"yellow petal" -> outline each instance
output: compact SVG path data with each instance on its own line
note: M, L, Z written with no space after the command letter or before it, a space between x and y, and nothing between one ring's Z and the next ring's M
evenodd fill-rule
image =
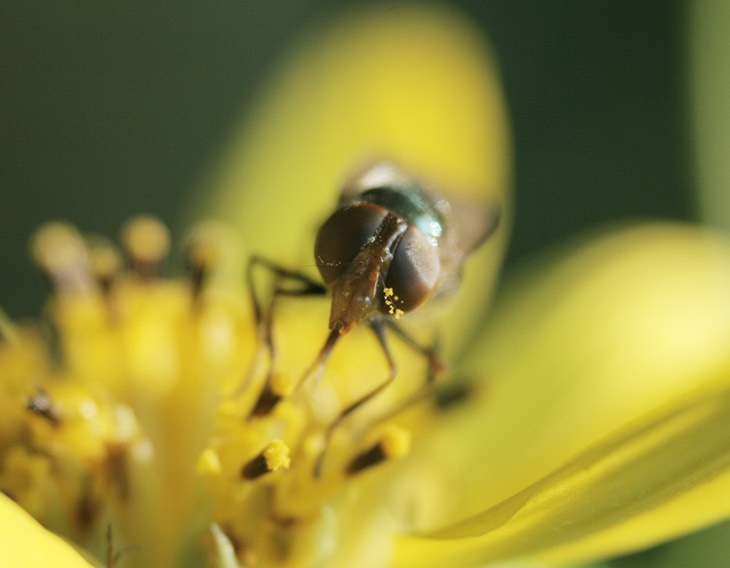
M83 559L75 550L59 537L45 529L10 499L6 495L0 494L0 555L3 566L18 568L45 568L51 566L55 568L91 568L90 564Z
M424 487L451 487L446 494L419 495L405 488L402 498L420 508L412 513L413 529L427 535L402 540L398 550L404 566L468 565L531 556L550 561L584 561L649 545L711 523L730 514L730 419L730 245L719 236L676 225L653 225L618 232L580 247L546 269L528 272L500 307L478 353L465 365L465 372L482 381L482 394L435 439L426 445L419 475ZM436 454L441 458L424 474L424 462Z
M445 8L409 6L359 10L313 29L282 64L247 115L224 160L199 195L200 205L192 207L193 215L210 214L233 223L250 250L293 267L314 272L313 245L316 230L334 208L343 183L355 170L378 158L392 161L448 192L491 199L503 208L503 228L469 265L458 314L447 322L451 329L446 343L458 344L481 314L480 305L488 295L504 246L509 216L509 138L503 99L492 58L477 30L472 25Z

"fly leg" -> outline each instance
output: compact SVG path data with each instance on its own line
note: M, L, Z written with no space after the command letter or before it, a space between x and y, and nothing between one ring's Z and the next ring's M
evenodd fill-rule
M246 278L253 306L254 318L258 337L269 355L269 367L261 394L253 408L250 416L261 416L266 414L274 408L281 398L272 388L271 380L276 363L276 351L273 339L273 315L277 299L283 296L294 296L301 297L326 295L326 287L300 272L290 270L259 256L252 256L247 265ZM254 269L258 266L263 267L275 276L275 283L268 307L265 312L256 291L254 280ZM298 287L290 287L292 282ZM285 282L291 283L286 286Z
M437 349L437 344L427 347L422 345L418 342L409 334L395 321L391 319L386 319L385 324L400 338L413 349L426 358L428 365L427 384L433 384L437 375L445 370L444 366L439 360L436 355Z
M318 457L315 463L314 473L315 477L320 477L323 463L328 445L334 432L349 415L387 388L395 380L397 373L397 367L388 347L386 338L385 325L381 319L370 321L370 327L374 332L382 348L386 358L389 370L388 375L383 382L354 402L342 410L339 415L329 426L325 434L325 441L324 448Z
M395 408L390 410L376 421L380 422L388 419L434 394L436 376L445 369L436 356L437 345L426 347L420 344L396 323L388 318L370 321L370 327L374 332L381 346L387 361L389 372L387 378L379 385L345 408L335 420L329 426L325 434L325 440L324 449L320 454L315 464L314 473L315 477L320 477L327 448L334 432L349 415L379 394L393 383L397 375L397 368L387 343L386 334L386 325L391 329L408 345L427 359L428 367L424 384L414 393Z

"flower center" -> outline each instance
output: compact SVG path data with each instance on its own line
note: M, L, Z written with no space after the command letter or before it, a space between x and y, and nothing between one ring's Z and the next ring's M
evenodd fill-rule
M313 364L328 333L328 298L280 298L264 330L241 280L243 262L221 227L202 225L187 240L188 277L172 280L160 278L169 242L167 230L150 217L131 222L123 232L124 255L102 238L85 239L67 225L47 225L34 239L34 256L51 289L52 342L44 342L37 331L0 324L0 380L0 487L53 529L89 546L103 558L107 524L113 526L115 547L135 547L136 565L184 565L191 533L208 532L216 546L224 539L245 566L308 563L332 557L343 532L385 511L386 481L396 463L410 452L411 432L423 431L440 405L428 376L429 361L401 340L390 346L400 369L394 383L361 406L358 402L389 375L389 363L379 342L365 329L357 328L339 342L326 365ZM262 290L274 290L273 274L256 283ZM122 255L129 269L122 272Z

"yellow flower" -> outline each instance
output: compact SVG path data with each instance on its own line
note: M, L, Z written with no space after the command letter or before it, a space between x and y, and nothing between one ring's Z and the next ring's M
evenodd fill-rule
M509 143L503 103L491 60L475 30L447 10L390 7L315 30L273 81L205 195L205 207L236 230L214 223L197 224L185 240L187 274L170 280L160 276L170 239L163 225L150 217L132 220L121 234L126 270L114 245L58 223L45 226L34 238L33 253L52 290L47 317L41 324L15 324L0 318L0 491L0 557L16 566L275 566L468 566L514 564L544 565L588 561L648 546L730 516L730 443L730 246L724 237L688 227L660 224L614 230L555 253L507 283L487 326L477 333L506 241L508 222L466 265L463 287L451 305L436 314L425 306L401 321L424 344L437 340L448 371L428 385L428 360L395 337L390 348L400 371L393 385L353 413L328 436L328 428L340 411L387 377L388 366L379 343L358 327L339 342L325 368L308 371L326 337L329 307L327 298L279 298L272 320L273 353L250 301L254 288L265 306L277 278L263 269L243 284L246 253L264 253L279 264L311 273L311 246L316 225L334 205L341 181L363 161L387 158L452 191L457 200L486 196L498 201L509 219ZM14 501L52 530L89 552L89 561L31 520ZM268 388L278 404L259 404Z

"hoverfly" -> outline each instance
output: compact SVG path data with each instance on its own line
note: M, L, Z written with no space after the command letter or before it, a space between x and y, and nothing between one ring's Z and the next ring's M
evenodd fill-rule
M449 295L458 288L462 266L469 255L495 231L499 220L498 207L450 201L432 188L387 162L379 162L356 175L343 187L337 208L320 227L314 245L315 262L325 285L321 284L300 273L283 268L260 257L253 257L249 264L249 285L253 288L251 267L257 264L265 266L280 278L297 281L302 287L297 289L276 288L274 295L303 295L331 293L332 301L329 322L330 333L315 362L299 384L315 369L325 365L338 339L361 323L367 323L375 333L386 357L390 371L388 377L376 387L342 410L328 431L328 436L344 418L389 386L397 375L396 366L387 345L385 331L386 325L426 356L432 369L441 368L431 349L422 347L393 321L430 300ZM267 383L252 413L257 416L266 413L280 400ZM265 339L273 355L269 324ZM257 320L263 321L261 309L255 305Z
M352 179L343 189L337 209L319 229L314 248L315 261L323 279L332 292L332 306L329 327L343 335L361 321L376 322L388 316L400 316L418 307L430 298L451 294L457 289L462 266L466 258L494 232L499 220L498 208L451 202L431 188L401 172L397 167L389 163L379 163Z

